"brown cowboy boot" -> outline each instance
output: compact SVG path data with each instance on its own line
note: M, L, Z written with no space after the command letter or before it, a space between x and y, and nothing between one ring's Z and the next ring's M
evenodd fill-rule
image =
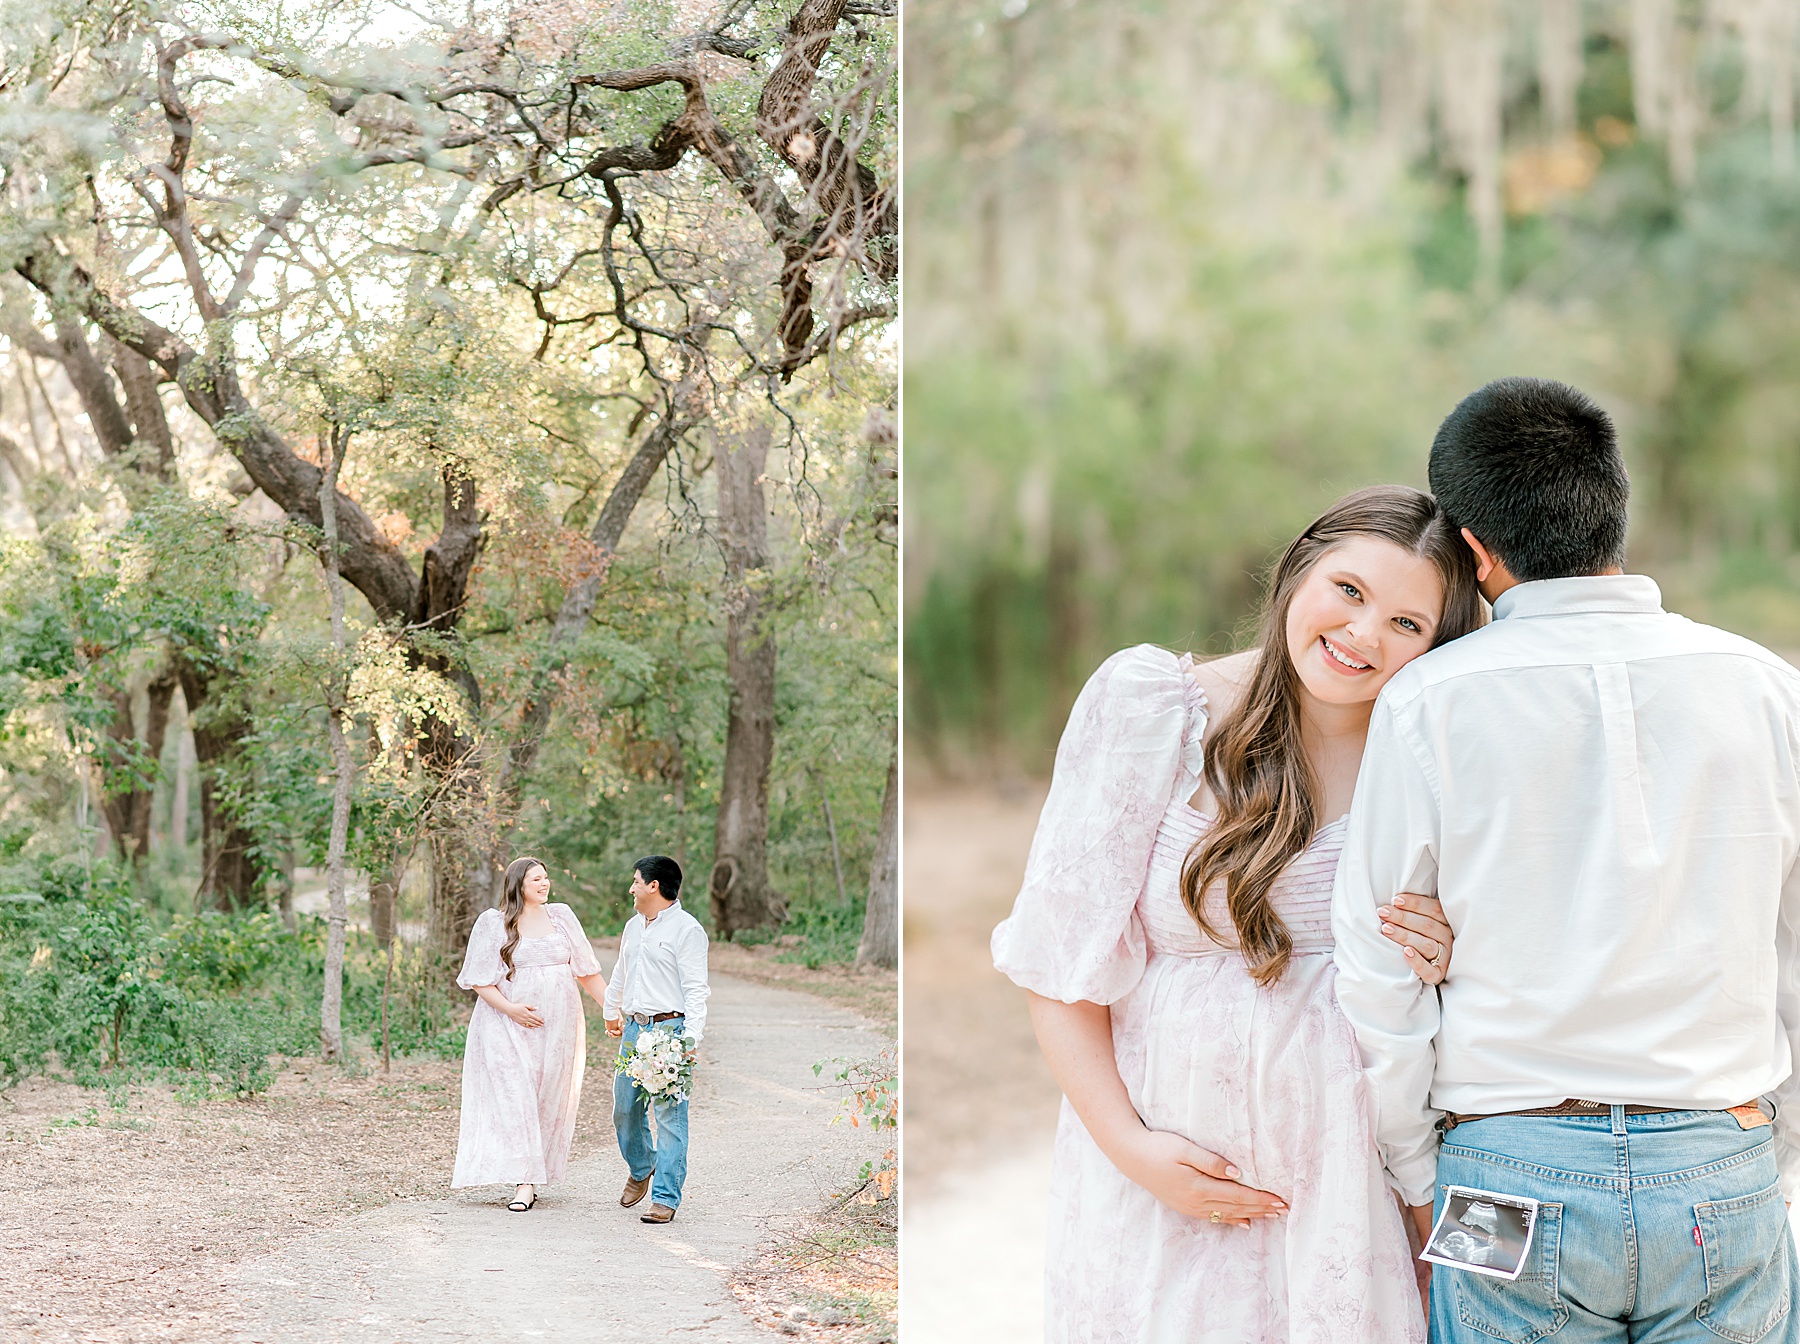
M645 1223L656 1224L663 1224L672 1221L675 1215L675 1209L658 1203L651 1205L650 1209L640 1216L640 1220Z
M631 1208L643 1199L649 1188L653 1177L653 1173L642 1178L628 1178L620 1199L621 1207Z

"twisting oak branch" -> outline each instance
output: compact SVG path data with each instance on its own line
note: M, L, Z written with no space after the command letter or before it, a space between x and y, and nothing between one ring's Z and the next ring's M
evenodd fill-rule
M856 158L855 147L847 144L819 113L811 100L821 64L846 8L845 0L807 0L789 23L782 56L764 84L755 120L760 137L799 175L825 217L814 245L854 247L873 242L879 247L866 263L886 281L897 275L898 254L890 245L898 230L897 205L892 193L881 186L873 170Z
M186 402L237 458L258 487L290 516L315 528L323 526L318 501L320 469L300 457L243 393L229 341L221 334L210 357L193 349L179 336L101 290L83 266L49 247L40 245L17 262L17 272L47 296L55 307L71 308L89 318L121 344L141 355L181 389ZM336 502L344 576L362 592L382 620L405 620L413 604L415 581L406 559L356 502L339 493Z

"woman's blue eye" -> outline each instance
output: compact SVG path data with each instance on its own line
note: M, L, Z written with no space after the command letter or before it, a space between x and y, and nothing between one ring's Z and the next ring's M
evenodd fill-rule
M1353 598L1360 598L1360 591L1352 584L1345 582L1340 582L1338 586L1349 596Z
M1417 624L1408 618L1399 618L1399 624L1404 628L1414 633L1420 633L1421 629Z

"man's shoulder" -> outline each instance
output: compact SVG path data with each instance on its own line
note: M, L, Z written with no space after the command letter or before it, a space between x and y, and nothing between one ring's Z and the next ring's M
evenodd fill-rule
M1391 707L1399 707L1414 700L1431 687L1475 673L1493 670L1503 664L1497 656L1505 643L1498 621L1487 625L1430 650L1409 662L1396 673L1382 690L1381 699Z
M678 905L670 911L678 916L676 923L677 927L685 931L697 931L702 940L710 940L704 925L699 919L686 909L684 905Z
M1800 670L1786 659L1747 637L1670 613L1671 630L1679 631L1693 652L1733 655L1764 665L1783 677L1800 681Z
M1569 639L1569 628L1518 620L1498 620L1414 659L1399 671L1382 691L1382 700L1398 712L1435 689L1486 675L1515 673L1536 668L1596 662L1645 663L1665 659L1724 659L1759 668L1792 694L1800 696L1800 668L1748 638L1671 613L1663 612L1644 617L1634 636L1610 644L1604 656ZM1718 665L1695 664L1695 675L1703 680L1717 674Z

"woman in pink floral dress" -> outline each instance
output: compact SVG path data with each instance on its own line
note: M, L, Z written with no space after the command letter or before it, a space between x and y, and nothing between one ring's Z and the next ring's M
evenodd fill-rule
M1115 654L1093 675L1071 712L1015 909L993 936L995 965L1028 991L1040 1044L1066 1095L1054 1153L1045 1337L1059 1344L1424 1344L1425 1324L1401 1213L1384 1180L1354 1035L1335 1004L1329 902L1341 837L1375 695L1401 665L1482 621L1471 558L1427 494L1378 486L1341 500L1285 551L1271 580L1259 649L1203 664L1145 645ZM1434 984L1447 964L1450 938L1433 901L1409 896L1388 916L1397 956Z
M544 864L529 856L515 859L504 872L501 908L484 911L476 921L457 983L478 995L467 1032L459 1139L452 1188L500 1183L516 1185L508 1209L527 1212L536 1202L538 1185L564 1177L582 1088L586 1051L581 991L603 1004L607 986L592 949L573 911L565 904L548 902L550 884Z

